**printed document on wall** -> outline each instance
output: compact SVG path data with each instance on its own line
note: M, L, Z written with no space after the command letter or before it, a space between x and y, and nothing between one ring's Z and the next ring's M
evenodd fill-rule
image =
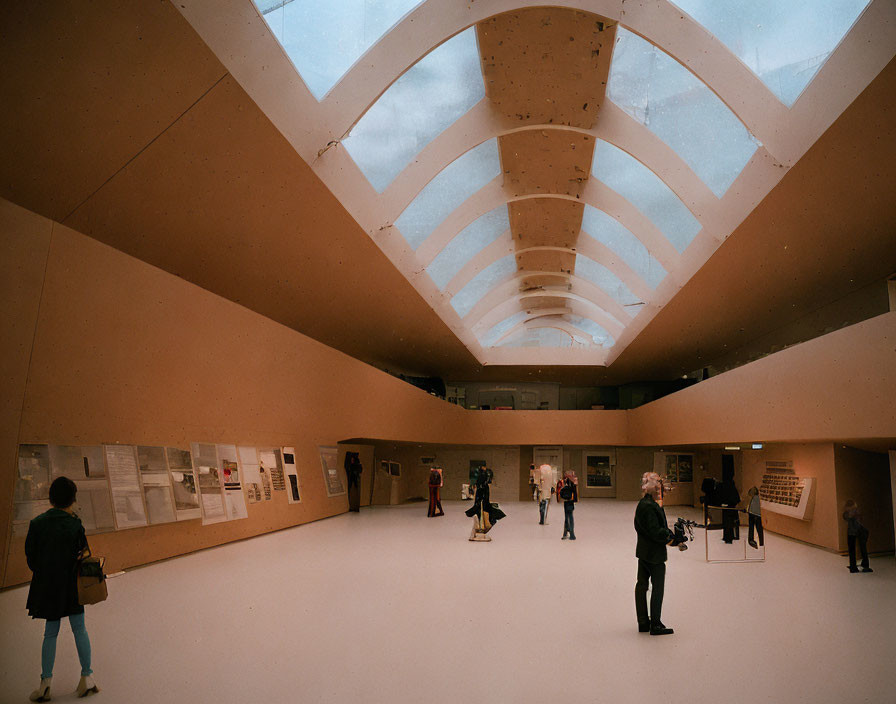
M136 456L136 447L127 445L105 445L104 450L112 497L115 525L118 530L122 529L147 525L147 521L139 477Z
M217 450L215 444L205 443L191 443L192 459L198 481L197 487L200 499L201 515L203 525L211 524L227 520L224 503L221 475L218 464Z

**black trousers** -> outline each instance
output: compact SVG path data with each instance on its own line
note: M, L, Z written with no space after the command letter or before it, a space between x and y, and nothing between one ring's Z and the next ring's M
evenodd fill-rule
M739 538L738 522L739 520L737 509L722 509L723 535L723 541L730 543Z
M869 568L869 561L867 553L867 545L868 531L863 531L858 535L848 535L849 565L851 569L856 569L856 541L858 540L859 546L862 557L861 567L865 568Z
M429 485L429 502L428 517L433 517L441 515L444 513L440 501L440 487Z
M635 602L638 625L650 624L655 627L661 623L661 615L666 567L665 563L652 564L639 559L638 564L637 582L635 588ZM650 613L648 613L646 594L648 589L648 583L652 584L652 590L650 604Z
M764 545L764 537L762 521L761 517L752 514L748 514L749 528L748 539L752 542L754 538L754 526L758 534L758 543L760 546Z

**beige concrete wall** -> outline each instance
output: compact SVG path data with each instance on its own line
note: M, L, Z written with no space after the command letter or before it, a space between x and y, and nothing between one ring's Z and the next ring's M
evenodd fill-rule
M815 477L814 504L811 520L806 521L778 514L768 510L763 511L763 526L768 530L832 550L839 550L839 527L840 517L838 513L833 443L814 443L810 444L777 444L770 448L737 454L742 458L742 477L738 487L743 500L750 486L759 486L768 461L792 461L797 477Z
M896 362L896 313L889 312L876 317L795 346L725 373L631 411L628 444L647 445L724 443L749 441L764 442L797 442L824 441L836 438L896 438Z
M9 540L9 515L14 487L18 437L29 362L37 319L47 253L50 242L53 223L47 219L0 199L0 260L5 263L0 285L0 338L0 437L0 483L0 585L5 583L4 578Z

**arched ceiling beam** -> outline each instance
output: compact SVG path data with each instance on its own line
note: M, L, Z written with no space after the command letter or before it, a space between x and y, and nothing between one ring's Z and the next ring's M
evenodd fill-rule
M545 315L540 315L529 317L515 325L498 339L491 347L496 347L522 329L556 328L561 330L572 336L573 338L582 337L588 340L588 346L596 345L601 346L597 343L594 343L591 334L568 321L562 320L555 320L539 322ZM569 315L569 309L558 309L566 311L561 315Z
M483 312L471 327L477 338L482 336L492 327L514 313L526 309L527 299L546 296L566 299L570 303L569 311L574 314L594 321L606 330L614 339L618 339L624 328L620 323L597 304L582 296L561 288L551 288L544 290L520 292L506 291L506 296L498 297L494 304L484 308ZM530 308L534 314L539 308Z
M566 194L556 194L544 193L509 196L499 176L470 197L447 217L417 249L417 258L424 268L429 265L457 234L480 216L505 203L531 199L559 199L577 203L585 203L605 212L616 219L639 239L651 255L657 259L666 271L672 271L678 260L679 254L671 243L653 223L630 202L604 184L591 177L587 182L580 198Z
M596 310L594 306L574 300L567 299L567 307L556 307L536 308L526 312L526 320L545 315L572 315L589 320L603 327L604 323L595 314ZM484 321L488 323L488 327L483 329L482 321L477 326L478 339L487 334L491 328L517 313L521 312L521 302L515 298L506 301L492 310Z
M649 0L626 4L624 0L567 0L550 4L596 14L614 20L650 41L691 70L719 96L757 138L775 155L778 144L775 132L787 115L787 109L754 73L708 31L666 0ZM459 3L454 0L428 0L411 12L365 54L330 92L321 103L323 122L331 127L331 138L340 139L389 86L395 80L431 50L459 32L491 16L522 8L544 6L544 0L493 0L487 3Z
M585 129L549 124L520 127L496 117L487 100L483 99L465 115L445 130L417 155L416 159L401 172L381 196L381 204L390 222L394 222L422 189L446 167L458 158L488 139L528 130L565 130L587 135L607 142L629 153L664 182L705 226L707 221L715 218L720 203L708 187L676 152L648 129L609 101L604 101L593 129Z
M574 255L581 254L603 265L615 275L636 295L643 300L649 300L653 292L643 279L610 249L590 236L580 236L574 248L567 248L555 246L538 246L516 249L508 230L501 237L472 257L447 285L445 289L445 294L452 295L459 291L472 279L491 264L509 253L521 254L537 251L556 251Z
M574 275L548 271L520 271L500 281L482 297L463 319L464 324L470 329L483 331L480 323L489 316L490 312L507 300L517 297L567 297L571 293L575 299L587 302L600 312L600 318L591 317L616 338L633 318L637 311L629 314L624 307L611 298L607 293L593 284ZM551 276L560 277L569 282L569 286L542 286L526 291L520 291L520 285L524 280L536 276ZM494 320L488 327L501 320Z

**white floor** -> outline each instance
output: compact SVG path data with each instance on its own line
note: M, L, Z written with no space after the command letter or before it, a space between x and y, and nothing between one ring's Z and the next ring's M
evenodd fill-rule
M669 555L664 620L676 634L660 638L637 633L632 600L636 568L632 522L634 502L582 501L575 512L578 541L561 541L562 508L553 503L548 526L538 526L535 503L504 504L508 517L493 528L491 543L469 543L470 520L461 514L469 504L445 502L446 518L426 519L426 504L368 509L134 570L110 581L110 600L87 610L100 702L415 702L674 702L725 704L739 702L896 702L896 564L892 556L871 561L874 574L850 574L842 557L767 533L767 562L746 564L706 564L702 530L690 550ZM43 621L31 621L24 612L25 587L0 592L0 702L24 702L37 681ZM60 634L53 701L73 701L79 671L73 640L65 622ZM694 510L670 508L666 514L696 517Z

